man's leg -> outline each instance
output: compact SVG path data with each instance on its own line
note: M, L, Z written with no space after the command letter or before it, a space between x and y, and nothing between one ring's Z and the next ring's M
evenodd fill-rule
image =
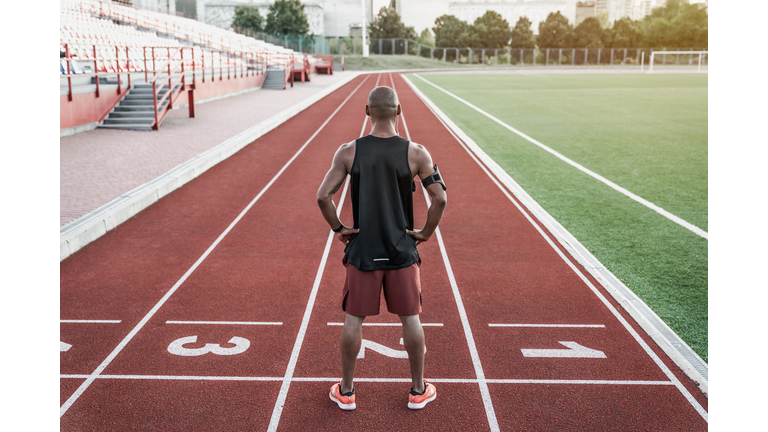
M346 393L352 391L353 387L353 379L356 363L356 359L360 349L362 341L362 324L365 317L347 314L341 335L340 347L342 371L341 393Z
M403 326L403 335L404 345L409 357L409 361L412 380L412 387L415 392L420 393L424 393L424 379L423 374L425 353L424 352L424 335L420 320L418 313L417 315L399 316Z

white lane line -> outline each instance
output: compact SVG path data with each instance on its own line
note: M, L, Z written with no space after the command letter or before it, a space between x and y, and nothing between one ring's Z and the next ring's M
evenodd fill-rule
M674 382L670 381L642 381L620 380L546 380L524 379L488 379L487 382L497 384L561 384L612 385L667 385L674 386Z
M165 324L193 324L216 325L261 325L270 326L268 325L278 326L284 324L281 322L248 322L226 321L166 321Z
M605 325L589 324L495 324L489 323L488 326L491 327L524 327L547 328L605 328Z
M402 323L363 323L362 326L402 326ZM421 323L422 326L426 326L443 327L443 323ZM343 326L344 323L338 322L328 322L327 325L330 326Z
M311 314L330 250L332 242L334 239L334 232L330 230L321 260L300 327L283 380L271 417L270 423L268 427L268 432L273 432L277 430L284 405L293 376L298 358L308 325ZM337 208L337 215L340 215L351 177L347 175L343 190ZM363 123L363 132L368 119L367 115ZM375 85L377 86L381 76L380 74ZM369 74L360 86L371 76Z
M64 415L68 409L82 394L101 373L153 316L159 309L207 257L222 240L244 216L259 199L292 163L346 103L367 80L367 76L347 97L326 120L303 145L264 187L258 194L244 209L188 270L120 343L75 392L60 408L60 417Z
M580 278L619 321L630 334L662 371L675 385L692 407L708 422L708 414L685 387L632 327L599 291L565 255L555 244L539 225L510 194L506 188L495 178L487 168L468 147L451 129L442 119L443 112L404 76L406 82L432 112L448 131L504 194L556 252L561 258Z
M60 323L121 323L121 320L60 320Z
M572 166L603 183L633 200L653 210L685 228L708 240L708 233L692 224L618 185L611 181L579 164L529 136L512 127L490 114L469 102L425 79L418 74L413 74L430 85L479 112L493 121L557 157Z
M464 306L452 269L441 234L439 226L434 233L437 239L441 253L461 320L474 368L487 417L491 431L498 431L500 430L480 359L477 350ZM410 141L411 138L403 112L400 117L401 117L407 137ZM427 191L423 187L417 186L421 188L428 208L430 205L430 199ZM394 81L392 81L394 91L396 91Z
M670 381L626 380L569 380L547 379L486 379L485 382L493 384L554 384L587 385L668 385L674 386L674 382ZM283 381L285 377L220 376L186 376L164 375L100 375L97 379L144 380L178 380L201 381ZM411 378L390 378L356 377L354 382L411 382ZM341 377L293 377L291 382L339 382ZM478 379L436 378L430 378L429 382L440 383L478 384ZM85 374L61 374L59 379L83 379L90 376Z

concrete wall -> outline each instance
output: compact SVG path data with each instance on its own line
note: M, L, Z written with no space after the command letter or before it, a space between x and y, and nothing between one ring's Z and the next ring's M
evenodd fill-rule
M100 89L100 96L96 97L96 92L80 93L73 94L73 100L69 101L67 95L60 95L60 129L64 129L96 122L109 111L116 102L122 95L118 94L115 88L108 90ZM122 90L124 95L127 88L123 86Z

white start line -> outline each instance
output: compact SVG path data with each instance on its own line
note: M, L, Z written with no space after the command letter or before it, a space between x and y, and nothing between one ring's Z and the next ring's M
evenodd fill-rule
M112 375L102 374L96 379L105 380L157 380L182 381L283 381L284 377L280 376L266 377L244 376L200 376L178 375ZM585 380L531 379L486 379L486 383L495 384L553 384L576 385L632 385L639 386L648 385L652 386L661 385L674 385L673 381L633 380ZM411 378L354 377L355 382L393 382L412 383ZM479 380L469 378L465 379L459 378L430 378L429 382L440 383L477 384ZM291 382L339 382L342 377L293 377ZM86 374L61 374L60 379L84 379L90 376Z

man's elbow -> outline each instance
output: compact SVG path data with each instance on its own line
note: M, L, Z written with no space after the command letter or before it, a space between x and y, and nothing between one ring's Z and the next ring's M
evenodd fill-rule
M318 192L317 197L317 202L318 206L322 208L332 199L332 195L327 194Z
M433 203L437 206L441 208L445 208L447 205L447 195L443 194L439 194L441 195L436 195L433 199Z

